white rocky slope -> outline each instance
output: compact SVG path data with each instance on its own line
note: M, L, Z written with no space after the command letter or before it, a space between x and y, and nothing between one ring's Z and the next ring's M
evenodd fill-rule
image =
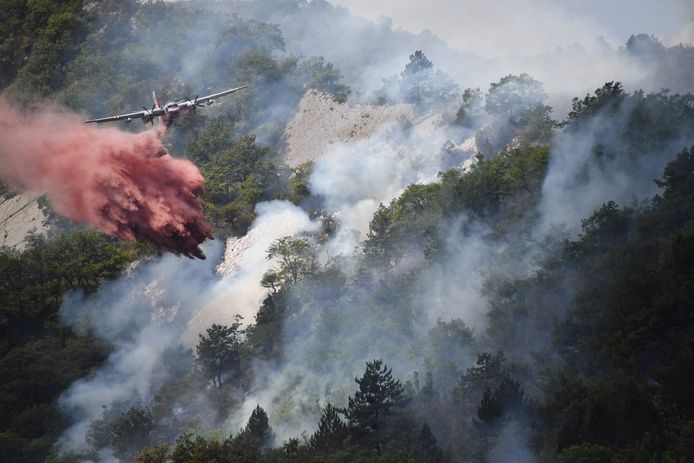
M312 90L306 93L299 104L297 112L286 128L284 136L287 146L285 160L289 166L294 167L304 162L314 160L322 154L334 143L346 143L357 140L367 138L387 126L397 123L413 122L415 116L413 107L407 104L385 105L376 106L368 105L353 105L346 103L337 103L328 95Z
M45 234L48 230L44 223L45 215L38 205L39 193L26 192L13 195L8 195L0 197L0 246L22 250L25 245L25 239L30 232L34 232L40 234Z

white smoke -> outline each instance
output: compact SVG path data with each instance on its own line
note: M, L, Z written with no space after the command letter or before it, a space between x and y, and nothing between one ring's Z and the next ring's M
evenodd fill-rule
M75 383L62 396L60 405L76 419L63 438L64 448L84 448L87 427L113 400L149 399L175 372L174 366L162 360L171 350L194 345L198 334L214 323L228 323L235 314L242 314L249 323L266 293L258 282L271 264L265 257L268 246L279 237L317 231L318 225L302 210L284 201L258 204L258 217L246 237L229 240L221 277L213 268L223 251L218 243L207 245L208 262L193 262L168 256L137 266L128 277L104 286L94 298L86 299L77 293L66 298L62 319L72 327L91 332L112 345L114 350L105 365L90 376ZM269 413L279 440L313 429L318 411L328 401L341 406L355 389L351 379L363 371L364 362L380 355L401 379L422 365L421 355L413 350L437 320L462 319L480 335L485 331L486 302L480 291L485 271L503 250L494 248L484 227L475 228L465 216L450 224L446 258L428 268L418 276L420 319L412 338L396 331L376 339L368 338L369 307L347 306L334 315L334 331L321 332L319 315L304 310L286 328L284 358L280 366L254 363L254 384L226 425L236 431L258 403ZM326 211L337 215L339 228L325 246L330 255L352 260L379 203L387 204L411 184L434 182L439 171L461 165L476 153L464 150L452 157L440 148L450 139L461 143L463 135L446 128L439 117L429 115L405 124L387 124L362 139L330 144L315 161L309 184L312 193L322 198ZM465 86L484 86L509 73L529 72L544 82L549 93L577 96L593 90L607 80L630 78L635 83L644 82L646 74L610 47L585 45L523 60L507 57L496 61L452 58L463 56L442 46L428 56ZM552 223L565 222L574 225L607 199L628 200L636 191L649 196L654 187L647 175L630 176L622 170L595 168L590 160L592 138L581 135L558 137L543 192L542 219L537 232L542 235ZM383 22L379 33L392 34L397 45L388 61L373 60L368 49L375 45L358 37L362 30L374 35L373 26L343 15L344 21L320 28L339 37L300 35L301 23L288 35L289 47L324 55L341 67L347 67L360 88L372 93L381 86L383 78L400 72L418 41ZM526 457L527 452L505 433L499 443L499 454L517 454ZM587 168L587 181L576 182L575 171ZM648 166L636 170L655 173L661 166ZM463 223L469 230L464 237L459 230ZM275 95L280 107L283 95ZM437 43L430 35L427 43Z
M218 8L278 24L282 27L288 52L306 56L321 55L340 69L354 90L354 97L368 99L382 86L385 78L400 74L410 55L417 49L423 50L437 68L447 73L463 88L485 88L503 75L527 73L543 82L556 117L562 118L568 111L571 97L584 95L608 81L619 80L630 90L658 91L664 86L661 74L623 53L622 47L631 34L645 33L654 35L666 44L691 43L694 12L688 1L667 0L666 5L646 1L586 2L534 0L507 0L491 3L480 0L419 2L344 0L330 2L350 9L315 0L297 8L272 8L273 2L263 3L229 0L216 4Z
M180 334L201 295L209 297L209 290L214 274L214 263L222 251L220 243L209 243L203 247L209 258L204 261L193 261L169 255L151 262L140 264L125 277L105 285L95 297L86 297L80 293L73 293L66 296L61 312L62 322L81 332L90 332L111 346L113 350L105 365L88 377L75 382L60 398L60 406L76 421L64 434L61 444L66 449L86 449L86 434L89 423L100 416L103 408L116 400L148 400L171 375L171 365L163 364L161 359L165 352L178 346Z
M237 413L230 418L226 428L237 429L256 405L260 404L270 414L270 420L279 442L314 428L321 407L330 402L342 407L355 386L350 379L361 373L365 362L381 355L400 377L411 374L419 360L412 361L414 347L437 321L459 318L482 331L485 302L479 293L482 277L481 264L492 250L481 233L460 242L460 226L453 226L449 237L450 257L423 272L417 282L422 289L419 300L423 309L415 338L408 338L399 332L385 333L374 340L368 324L371 308L347 302L339 308L330 327L323 326L327 316L317 307L302 308L285 327L283 360L279 365L256 362L254 370L254 384ZM379 204L388 204L410 184L436 182L438 172L465 164L476 154L474 150L462 150L451 153L441 149L446 142L461 135L459 131L446 126L439 115L427 115L406 123L386 123L365 138L329 144L315 162L308 182L312 194L322 198L326 211L337 216L338 230L323 246L328 255L344 264L347 271L358 257L357 245L364 239L373 215ZM323 298L319 291L314 296L318 301ZM339 104L334 110L339 114Z
M171 352L191 347L197 340L197 334L216 322L225 323L238 313L251 317L266 292L259 284L262 275L271 265L265 257L267 246L284 235L316 230L317 225L310 220L304 211L285 201L274 201L257 205L258 216L247 236L248 244L240 254L240 261L232 274L224 278L215 271L223 250L220 242L206 243L204 250L209 258L204 261L194 261L169 255L138 265L124 277L102 286L95 297L86 297L79 292L67 295L61 311L62 322L81 332L89 332L110 345L113 351L104 365L91 375L74 383L60 398L60 406L73 418L74 423L64 434L61 443L63 449L87 449L86 435L90 422L100 417L103 409L114 401L139 402L147 403L163 384L187 367L166 359Z
M227 241L224 261L219 266L224 275L223 279L214 285L209 303L198 305L197 309L191 317L183 337L187 345L192 345L198 342L198 333L203 332L214 323L222 324L229 323L235 315L242 315L247 322L251 322L268 290L260 285L261 277L270 267L272 263L267 260L267 250L273 242L279 238L314 231L319 227L318 223L311 221L305 211L286 201L261 202L255 207L258 217L247 234L240 238L231 238Z
M309 182L311 193L324 198L326 208L338 216L340 223L336 239L329 243L329 248L333 254L349 253L364 238L373 214L380 204L387 204L401 193L410 184L435 182L438 172L461 166L477 153L471 149L458 151L452 158L442 147L452 138L457 138L460 134L444 125L439 115L428 115L413 123L387 124L367 138L351 142L330 145L316 161Z
M580 227L580 220L588 217L605 202L614 201L625 207L652 197L660 191L653 179L661 178L664 167L684 147L694 142L691 133L685 132L666 142L654 152L645 152L637 149L629 153L626 160L624 155L597 159L595 152L596 148L609 152L622 153L626 142L621 135L633 108L626 103L617 118L607 114L598 114L579 130L564 131L554 137L550 162L543 186L540 208L540 218L535 231L538 236L545 235L553 225L563 224L575 231ZM612 135L607 138L604 134L607 129Z

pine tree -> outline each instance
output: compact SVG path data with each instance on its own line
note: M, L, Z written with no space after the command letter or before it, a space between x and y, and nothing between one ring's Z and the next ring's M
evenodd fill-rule
M264 448L270 445L274 437L273 433L269 425L268 417L265 411L257 404L251 415L245 428L242 433L249 437L257 443L258 447Z
M520 412L526 403L525 396L520 384L507 374L505 374L497 387L493 389L489 387L485 390L484 394L477 411L477 418L480 423L480 427L487 429L495 427L499 422L507 416L514 413Z
M319 423L317 431L309 438L309 446L312 452L317 453L329 453L341 447L347 436L347 427L339 415L340 411L329 403L323 410Z
M402 74L403 77L408 76L413 76L425 71L429 70L433 68L433 64L426 56L421 50L416 50L414 54L409 57L410 61L406 65L404 70Z
M367 363L366 371L362 377L354 379L359 384L359 389L354 396L348 399L348 407L345 412L350 433L358 444L365 446L380 455L388 438L388 425L389 419L393 414L404 406L405 402L402 384L397 380L393 379L390 369L379 359Z
M268 449L274 440L274 434L269 425L269 421L266 412L258 405L253 411L246 425L229 443L229 461L236 463L255 463L261 460L264 450Z
M417 441L417 448L420 460L419 461L430 463L439 463L443 461L443 451L438 447L436 439L427 423L424 423L421 428Z
M449 76L440 70L434 70L433 64L421 50L417 50L413 55L410 55L410 60L401 74L399 83L401 96L405 102L416 104L422 104L426 106L433 104L447 104L454 99L458 91L457 85L451 80Z

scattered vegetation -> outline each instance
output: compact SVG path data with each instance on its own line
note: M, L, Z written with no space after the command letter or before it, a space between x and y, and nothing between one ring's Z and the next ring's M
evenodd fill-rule
M458 102L459 88L420 51L413 52L402 73L387 83L379 99L411 103L421 110L457 108L450 122L462 130L475 130L480 154L472 167L441 172L437 183L411 185L390 203L378 207L352 266L322 256L321 236L283 237L267 249L274 266L260 281L269 291L252 321L209 326L194 350L180 353L180 372L147 403L134 401L109 403L86 435L91 449L76 455L59 454L54 444L68 423L58 407L59 393L106 361L110 348L88 333L77 333L61 323L59 310L66 294L82 293L88 298L148 251L134 245L116 242L92 231L55 222L62 232L47 239L31 236L24 251L0 249L0 461L80 461L108 448L117 459L142 463L189 462L484 462L489 461L594 462L680 462L694 459L694 337L694 212L694 147L677 146L694 130L693 95L628 93L615 81L574 102L565 122L552 121L542 84L526 74L504 76L485 92L467 88ZM199 166L206 179L205 211L218 230L241 235L248 231L257 202L280 197L305 205L310 163L290 171L275 155L284 124L306 88L319 88L343 102L350 94L337 69L320 57L297 57L286 54L281 32L275 25L199 10L175 2L10 0L3 5L0 44L0 88L27 103L51 95L72 108L96 114L137 108L153 89L161 89L161 98L226 87L233 82L253 84L221 107L181 118L165 141ZM637 170L640 162L678 153L656 182L660 193L649 200L624 204L608 201L583 220L578 236L558 227L539 239L532 234L557 135L581 134L591 128L590 165ZM346 383L354 366L344 354L345 344L371 358L347 391L332 391L330 402L295 405L314 417L314 432L282 441L271 427L275 418L256 405L241 430L224 427L253 385L254 364L280 369L295 352L286 350L285 335L308 328L314 333L305 375L344 372ZM423 325L427 308L420 295L448 262L451 244L481 236L496 248L500 263L510 253L527 264L524 271L492 263L482 270L486 333L482 337L458 317ZM665 47L650 36L631 37L624 52L677 70L673 63L692 54L688 47ZM191 75L185 63L191 59L207 73ZM419 371L402 371L403 360L422 367ZM205 417L195 405L201 395L205 398ZM680 86L685 74L673 71L673 83ZM416 338L416 350L402 352ZM589 173L575 172L579 181Z
M116 242L94 231L73 230L52 241L47 241L39 237L29 237L29 247L23 252L0 248L0 353L0 459L13 462L42 461L49 452L67 424L57 405L58 396L72 383L85 376L104 361L109 348L89 335L78 335L60 323L59 310L66 291L81 291L90 295L106 280L117 277L136 254L130 245Z

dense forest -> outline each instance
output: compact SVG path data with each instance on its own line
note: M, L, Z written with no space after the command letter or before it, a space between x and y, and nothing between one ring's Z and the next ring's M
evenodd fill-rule
M0 81L3 96L31 113L47 101L84 114L103 115L139 108L154 88L164 100L192 96L247 83L252 86L221 105L183 116L163 137L172 154L194 161L205 178L204 211L219 238L248 234L266 202L289 203L317 224L311 232L277 238L264 253L273 264L259 283L268 291L252 320L234 314L200 332L194 347L178 341L179 332L144 330L156 316L147 299L158 287L170 289L168 304L194 313L216 278L211 264L183 272L188 260L163 255L150 245L118 241L60 218L44 200L50 234L29 236L23 250L0 248L0 460L8 462L418 462L694 462L694 187L694 81L677 70L694 68L693 47L667 47L648 34L633 35L620 52L655 66L679 93L624 88L618 77L571 101L567 116L555 121L543 84L527 73L502 75L486 89L461 87L422 50L412 49L399 74L381 76L382 84L369 98L374 105L409 104L418 118L438 113L438 127L455 142L433 154L442 169L430 182L411 182L369 214L368 229L351 253L332 253L350 218L330 209L331 199L312 190L317 175L326 175L311 162L292 168L282 160L283 132L304 93L312 88L331 97L335 105L349 104L353 92L339 69L321 57L288 53L282 28L263 19L309 17L331 7L320 2L257 0L242 6L246 15L228 13L237 2L89 1L5 0L0 17ZM68 407L66 397L97 377L109 383L130 374L115 367L126 343L156 343L161 332L173 340L154 359L145 394L88 397L99 409L99 418L87 419ZM467 139L474 141L477 155L467 164L452 146ZM415 128L402 122L399 135L406 141ZM347 196L335 180L334 195Z

